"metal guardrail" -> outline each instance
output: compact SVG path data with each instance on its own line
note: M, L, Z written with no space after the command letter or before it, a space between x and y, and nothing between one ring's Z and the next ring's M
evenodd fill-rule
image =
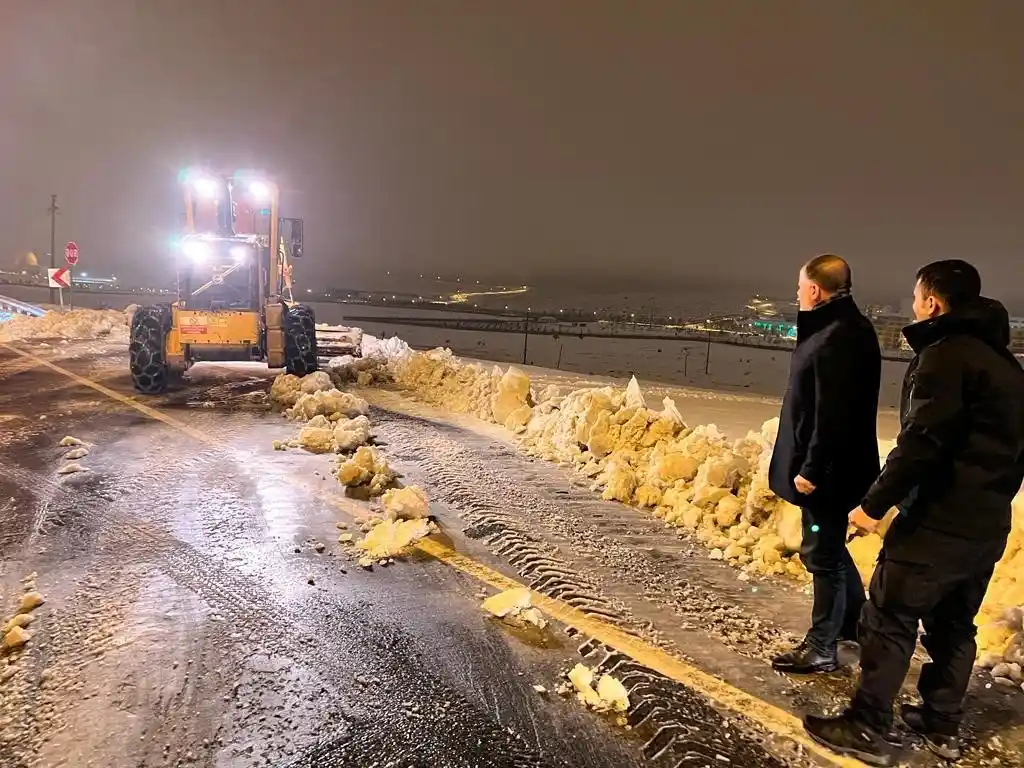
M14 314L36 317L41 317L46 314L46 310L34 305L4 296L0 296L0 322L5 322L11 318Z

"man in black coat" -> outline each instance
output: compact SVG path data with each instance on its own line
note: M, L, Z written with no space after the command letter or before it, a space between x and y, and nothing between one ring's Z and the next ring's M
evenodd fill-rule
M881 353L874 328L857 307L851 295L851 271L846 261L836 255L822 255L811 260L801 269L798 286L797 344L792 357L789 385L782 406L779 428L769 471L769 486L775 494L802 509L803 539L800 557L813 578L814 595L810 630L798 647L773 659L774 669L796 673L830 672L838 668L837 645L840 639L856 640L857 623L866 598L860 576L846 546L849 512L857 505L880 471L876 423L881 367Z
M902 707L903 720L934 751L951 760L959 755L958 729L977 650L975 621L996 563L1002 557L1011 525L1011 505L1024 477L1024 371L1008 349L1009 327L1007 312L998 302L982 298L979 272L967 262L954 260L931 263L919 271L913 300L916 319L903 333L916 354L905 375L901 408L901 432L880 476L850 516L852 524L870 532L892 506L900 511L886 535L859 628L862 653L860 684L849 709L837 718L807 717L804 725L814 738L840 752L879 766L897 762L892 745L893 705L909 668L920 622L926 630L922 640L931 660L923 667L917 687L924 704Z

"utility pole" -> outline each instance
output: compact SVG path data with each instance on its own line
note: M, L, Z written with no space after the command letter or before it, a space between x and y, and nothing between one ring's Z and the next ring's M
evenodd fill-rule
M53 194L51 197L51 202L48 211L50 215L50 268L56 268L56 262L55 249L56 239L55 235L56 229L55 223L57 214L59 210L57 203L57 195ZM56 289L50 288L49 295L49 301L51 305L57 304Z
M528 311L524 321L524 337L523 360L523 365L527 365L529 330L530 316Z

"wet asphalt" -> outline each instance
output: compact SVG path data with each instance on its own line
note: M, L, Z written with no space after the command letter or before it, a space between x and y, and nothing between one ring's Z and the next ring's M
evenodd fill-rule
M272 451L271 440L289 437L296 428L268 412L266 376L217 375L148 403L216 441L206 443L0 348L0 583L6 611L29 573L46 597L25 651L10 657L0 712L0 766L209 766L645 766L644 737L554 692L586 641L555 627L541 640L522 638L480 612L481 597L493 591L430 558L412 558L368 571L359 568L337 541L337 522L351 519L324 498L332 484L328 458ZM77 350L33 346L33 351L125 395L133 396L116 349ZM782 765L752 741L730 734L727 723L705 745L695 742L685 765L723 764L729 749L751 765ZM67 434L91 445L82 474L56 475L64 452L57 444ZM691 706L711 710L691 694Z
M351 525L367 505L342 497L326 457L272 450L271 441L290 438L298 428L269 412L267 372L249 368L205 368L180 390L144 402L186 429L173 427L0 347L0 594L6 612L31 573L45 597L26 650L0 661L0 766L367 766L568 767L812 765L811 761L686 687L666 679L558 624L542 635L523 635L484 615L478 606L491 589L435 560L414 556L367 572L337 540L339 522ZM760 593L626 517L626 508L595 501L554 467L523 461L498 440L393 408L385 395L370 414L383 449L401 471L431 492L446 543L514 577L536 584L576 606L703 663L711 671L788 709L801 702L826 708L850 687L808 686L765 673L764 658L800 626L804 597L766 585ZM626 725L584 710L575 697L555 693L567 670L580 661L609 668L635 688ZM25 349L131 398L123 347L32 345ZM85 472L60 476L65 434L90 443ZM529 570L538 554L567 553L561 580L548 581ZM994 728L1015 723L1019 706L988 702Z

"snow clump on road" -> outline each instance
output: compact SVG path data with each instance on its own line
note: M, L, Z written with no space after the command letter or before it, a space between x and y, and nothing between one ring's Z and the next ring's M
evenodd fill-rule
M337 468L336 475L339 482L346 487L364 489L372 497L381 496L394 482L398 476L388 465L384 457L374 448L370 446L362 446L356 450L352 457L341 462Z

